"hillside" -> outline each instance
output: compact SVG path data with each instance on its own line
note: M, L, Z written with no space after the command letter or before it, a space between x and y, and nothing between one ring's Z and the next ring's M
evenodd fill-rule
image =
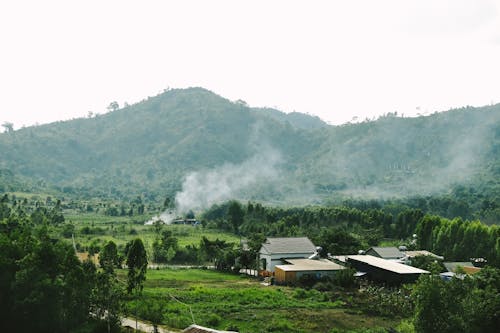
M331 127L316 117L297 113L286 114L269 108L250 108L244 103L230 101L202 88L180 90L171 90L133 105L103 115L25 128L9 133L0 134L0 171L3 191L15 190L27 182L34 186L49 186L67 194L129 198L142 195L148 198L163 197L184 190L178 197L185 206L201 207L231 197L247 200L252 199L278 203L310 203L339 196L386 197L410 196L449 192L458 186L498 194L500 171L500 105L477 108L470 107L416 118L404 118L389 114L374 121Z

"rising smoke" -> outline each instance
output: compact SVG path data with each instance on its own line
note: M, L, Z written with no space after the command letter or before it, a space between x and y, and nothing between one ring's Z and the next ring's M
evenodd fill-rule
M200 210L208 208L215 203L231 199L243 198L245 193L252 187L265 182L267 183L276 181L279 177L279 164L282 159L280 154L277 150L270 148L266 148L265 150L255 154L250 158L239 164L226 163L212 170L192 172L186 176L182 186L182 191L176 195L176 206L179 213L185 213L190 210Z

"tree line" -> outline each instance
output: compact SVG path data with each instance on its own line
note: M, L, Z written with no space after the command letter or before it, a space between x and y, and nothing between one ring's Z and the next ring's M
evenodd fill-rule
M248 202L246 206L234 200L213 206L203 214L203 223L208 227L216 228L236 233L248 238L262 239L266 236L308 236L317 245L322 247L323 254L353 254L359 250L378 245L384 239L399 240L400 245L405 245L410 249L425 249L444 256L446 260L468 260L472 258L486 258L491 265L500 267L500 227L496 225L487 225L477 221L470 221L457 218L451 220L438 216L426 214L419 209L411 208L401 208L392 212L382 208L365 207L364 209L345 206L316 206L285 208L281 207L266 207L259 203ZM415 244L413 235L417 236Z

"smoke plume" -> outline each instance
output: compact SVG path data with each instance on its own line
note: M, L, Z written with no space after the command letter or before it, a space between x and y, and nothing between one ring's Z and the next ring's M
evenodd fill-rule
M221 202L226 200L242 198L247 191L252 187L265 182L268 183L277 180L279 174L278 170L278 166L281 160L281 154L272 148L268 148L263 151L257 153L242 163L237 165L230 163L226 163L212 170L192 172L186 176L182 186L182 191L176 195L176 205L178 212L184 213L190 210L199 210L208 208L215 203Z

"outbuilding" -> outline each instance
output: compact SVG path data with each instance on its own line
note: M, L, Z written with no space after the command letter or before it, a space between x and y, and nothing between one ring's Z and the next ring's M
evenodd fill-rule
M397 284L414 282L423 274L429 274L428 271L389 260L384 259L369 255L350 255L346 257L347 263L360 272L364 272L369 279L379 282L383 282L389 284Z
M294 282L305 276L315 279L320 279L326 277L332 277L339 271L345 269L345 267L325 259L288 259L286 265L275 265L275 283L282 284Z
M397 248L395 247L370 247L365 253L365 254L377 257L388 260L400 260L405 257L405 254Z

